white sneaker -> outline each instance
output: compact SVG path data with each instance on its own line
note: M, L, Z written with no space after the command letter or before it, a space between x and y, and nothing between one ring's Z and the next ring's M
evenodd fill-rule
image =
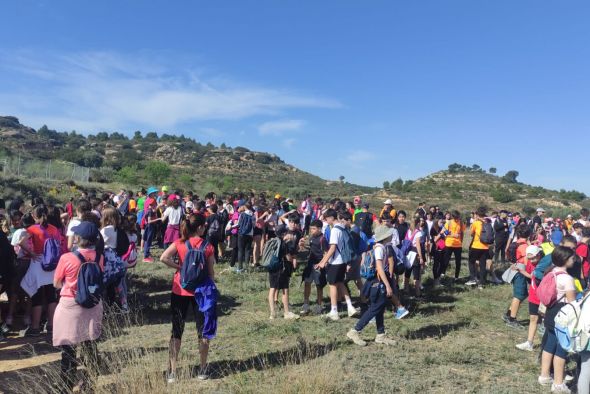
M473 286L477 285L477 281L474 280L470 280L466 282L465 285L468 286Z
M331 312L324 316L328 319L334 321L338 321L340 318L338 312Z
M520 350L532 352L533 350L533 345L528 341L523 342L525 343L518 344L517 343L516 348Z
M300 313L300 315L305 315L309 314L310 310L309 304L304 304Z
M297 320L301 317L300 316L292 312L289 312L284 314L284 319L287 320Z
M359 315L359 310L353 307L354 308L348 308L348 317L354 317Z
M547 377L539 376L538 379L538 383L543 386L548 386L552 384L553 382L553 378L551 377Z
M375 339L375 343L380 344L391 346L394 346L396 343L396 341L386 337L386 334L377 334L376 338Z
M359 332L354 329L352 329L347 333L347 337L355 343L356 345L361 346L366 346L367 344L365 341L360 338Z
M565 383L563 383L559 385L552 384L551 389L551 391L552 393L569 394L571 393L571 391L567 386Z
M568 383L574 380L574 377L571 375L567 374L564 379L565 382Z
M176 383L176 376L174 372L169 372L167 376L167 384L172 384Z
M312 309L312 313L315 315L319 315L322 313L323 307L321 305L317 305L316 303Z

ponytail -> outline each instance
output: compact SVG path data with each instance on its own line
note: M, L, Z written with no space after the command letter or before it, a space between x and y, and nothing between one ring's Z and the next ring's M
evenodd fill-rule
M48 208L43 204L39 204L35 206L34 205L32 212L32 214L35 219L41 226L46 228L48 226L48 222L47 218L48 214Z
M194 236L198 235L198 231L200 227L205 225L206 221L204 216L200 214L190 214L186 220L182 222L180 229L181 237L181 241L184 242L190 238Z

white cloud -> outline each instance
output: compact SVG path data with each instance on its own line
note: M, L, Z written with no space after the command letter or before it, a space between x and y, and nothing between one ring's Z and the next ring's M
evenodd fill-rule
M299 130L306 123L302 120L294 119L283 119L281 120L265 122L258 127L260 135L274 135L278 136L288 132Z
M377 157L374 153L362 150L358 150L353 152L352 152L346 156L347 160L356 164L364 163L365 162L374 160Z
M130 131L138 126L147 129L170 129L186 122L205 120L233 120L262 115L281 116L291 108L340 108L340 103L334 100L282 89L257 86L249 86L215 77L200 77L198 70L184 68L177 65L171 66L140 54L125 56L110 52L94 52L60 56L26 52L16 53L0 52L0 106L6 114L13 114L20 117L23 123L38 127L44 124L59 130L97 131L104 130Z

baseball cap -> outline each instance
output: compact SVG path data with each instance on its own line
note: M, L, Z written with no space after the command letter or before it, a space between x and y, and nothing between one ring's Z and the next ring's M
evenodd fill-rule
M393 205L392 201L391 199L387 199L384 203L384 205Z
M171 201L178 200L180 199L178 195L172 194L170 195L169 195L167 200L171 202Z
M543 212L544 214L545 210L546 209L540 208L539 208L535 211L538 213Z
M98 238L99 232L98 227L94 223L86 221L82 221L79 225L72 227L72 232L77 235L84 239L91 240Z
M527 256L534 256L538 255L541 251L541 250L538 246L534 245L530 245L526 248L526 252Z

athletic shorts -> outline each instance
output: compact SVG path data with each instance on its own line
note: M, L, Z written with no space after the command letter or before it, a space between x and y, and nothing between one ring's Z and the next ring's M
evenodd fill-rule
M172 338L176 339L180 339L182 338L189 306L192 308L196 321L196 329L199 338L202 338L204 323L204 317L203 313L199 311L194 296L182 296L172 293L171 296L172 330Z
M518 273L514 276L512 283L513 289L513 297L523 302L528 296L528 290L526 278L522 274Z
M270 288L275 289L288 289L290 284L290 273L285 269L274 272L269 272L269 282Z
M529 311L529 315L539 315L539 304L537 304L531 303L529 300L529 305L528 307Z
M543 351L547 352L563 359L567 359L568 354L560 345L554 331L550 329L546 329L542 343L544 343L543 347Z
M495 255L494 251L494 247L490 247L489 250L489 255L488 260L493 260Z
M326 273L325 269L317 270L313 268L314 263L309 261L307 266L303 273L303 281L306 283L313 283L317 286L323 287L327 284Z
M263 229L255 227L254 226L253 232L253 236L262 236L263 234Z
M326 276L328 284L333 285L339 283L343 283L345 278L347 266L346 264L332 265L329 264L326 268Z
M350 265L350 269L346 271L345 278L345 282L351 281L355 281L359 279L361 279L360 270L361 261L359 257L357 260L353 261Z

